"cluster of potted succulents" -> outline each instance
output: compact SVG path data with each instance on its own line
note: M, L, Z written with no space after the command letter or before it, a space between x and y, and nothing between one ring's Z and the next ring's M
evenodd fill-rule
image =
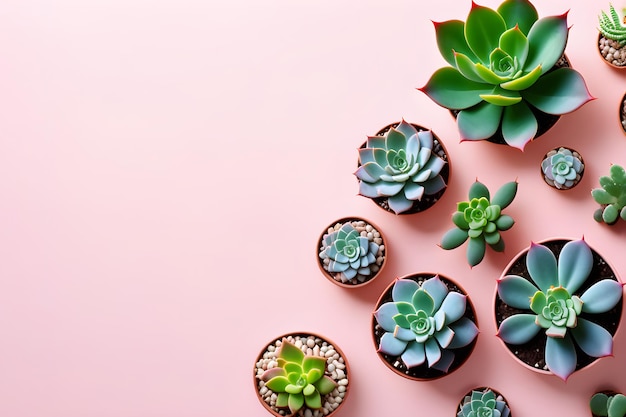
M626 49L624 46L626 43L626 16L621 17L612 4L610 4L608 13L603 10L598 18L599 22L598 31L599 29L598 47L601 55L606 63L616 68L626 68Z
M498 392L488 387L480 387L473 390L465 395L463 399L458 406L457 417L508 417L512 415L506 399Z
M564 147L559 147L548 152L544 157L541 163L541 169L544 180L550 186L559 190L569 190L579 183L584 173L584 162L582 156L576 151L572 149Z

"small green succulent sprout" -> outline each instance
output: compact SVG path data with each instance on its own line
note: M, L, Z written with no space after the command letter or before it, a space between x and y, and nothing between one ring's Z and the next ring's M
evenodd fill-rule
M581 155L577 152L564 147L557 148L559 149L554 149L547 153L541 164L542 173L547 184L559 190L567 190L577 185L581 178L584 170L584 164Z
M440 106L457 112L457 123L462 140L486 140L500 132L506 144L521 150L537 135L539 125L537 112L558 116L574 111L592 99L582 75L573 69L565 67L552 70L564 54L568 36L567 14L538 18L537 9L527 0L504 0L496 10L478 5L472 1L471 9L465 22L458 20L435 22L436 37L440 53L450 66L438 69L420 90Z
M620 393L612 394L608 394L604 392L598 392L593 395L590 400L590 408L593 415L600 417L626 417L626 396Z
M510 229L515 221L509 216L501 212L512 203L517 191L517 182L515 181L504 184L490 200L490 192L484 184L476 180L469 189L469 201L458 202L456 211L452 216L452 220L456 227L447 231L442 238L440 245L443 249L450 250L458 247L469 239L466 255L468 263L473 267L477 265L483 260L487 245L496 251L503 252L505 245L500 232Z
M365 147L359 150L359 160L360 166L354 174L359 180L359 194L373 199L386 197L390 210L397 214L409 211L415 203L421 201L423 197L437 194L447 186L441 174L442 170L447 163L433 151L434 145L434 137L430 130L419 131L412 125L403 120L396 128L391 127L384 136L374 136L368 137Z
M410 279L398 279L394 284L392 291L392 301L383 304L373 313L377 322L385 332L380 340L379 352L399 357L408 369L425 364L431 368L447 373L455 358L454 350L468 345L477 337L478 329L474 322L465 316L466 304L466 295L456 292L451 292L436 274L420 284Z
M610 225L615 224L619 218L626 220L626 171L619 165L615 164L610 167L610 176L604 176L600 177L599 182L602 188L596 188L591 191L592 196L596 202L602 206L594 212L594 219L599 222L603 222Z
M609 4L609 13L602 11L599 17L599 31L603 37L616 41L622 47L626 42L626 15L622 19L612 4Z
M463 401L457 414L457 417L510 417L510 409L502 396L497 394L492 390L487 388L483 390L472 390L471 394L464 397Z
M292 415L296 413L305 406L311 409L318 409L322 407L322 396L329 394L337 387L337 383L326 374L326 358L308 355L284 338L277 358L278 366L267 370L261 377L266 387L277 394L276 406L280 408L288 407Z
M342 225L340 229L325 235L322 239L322 249L318 256L323 260L328 259L327 270L331 273L336 273L340 282L347 282L353 279L358 275L364 279L370 276L375 272L371 269L376 263L379 250L379 245L373 241L370 241L367 236L362 236L357 229L353 226L351 222L347 222ZM377 272L379 268L374 268Z
M498 281L497 286L498 295L504 303L513 308L531 311L527 313L514 314L503 320L499 327L497 335L507 344L522 345L530 341L543 329L546 335L545 356L546 364L550 372L565 380L575 371L577 364L576 344L588 357L598 358L611 355L613 350L613 337L605 328L581 316L582 313L591 314L605 313L615 307L622 298L622 283L611 279L602 279L592 285L579 296L578 291L589 277L594 264L592 251L585 241L581 239L567 242L560 252L558 259L550 249L544 245L532 243L526 256L526 267L532 281L517 275L507 275Z

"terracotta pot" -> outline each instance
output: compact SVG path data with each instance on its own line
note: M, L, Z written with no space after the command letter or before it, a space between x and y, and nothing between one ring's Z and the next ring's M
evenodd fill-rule
M596 48L600 57L604 63L605 63L609 66L615 69L621 70L622 69L626 69L626 65L617 65L612 62L613 61L608 61L605 57L602 52L602 50L600 47L600 43L603 39L605 40L604 36L600 33L598 33L597 44L597 48ZM620 49L626 48L626 46L622 46Z
M570 190L576 186L581 181L584 174L584 161L581 155L575 150L571 148L567 147L558 147L547 152L542 159L542 162L540 166L540 173L544 181L550 186L560 191L565 191ZM570 151L573 155L576 158L581 161L582 166L582 170L577 175L572 184L568 186L569 181L562 185L549 178L548 177L544 166L545 160L558 152L565 150L563 149Z
M318 356L324 356L327 362L325 375L331 377L338 385L332 392L322 397L322 409L314 410L308 408L305 404L295 415L303 413L308 409L315 415L321 410L323 416L331 416L343 406L350 390L349 380L352 376L346 356L338 346L327 338L311 332L294 332L279 336L267 344L260 352L256 359L252 376L256 394L259 401L272 416L281 417L292 415L289 408L276 408L270 399L273 392L266 388L261 376L269 364L271 368L277 366L275 358L280 348L276 346L286 338L294 344L299 337L306 346L311 346L309 352L304 353L313 355L319 345L322 352ZM333 404L327 411L325 407L328 402ZM341 398L341 402L335 402L337 397Z
M330 224L320 235L317 241L317 251L316 255L320 270L327 279L334 284L344 288L359 288L364 286L371 282L381 274L387 262L387 241L381 229L371 221L355 216L353 217L344 217ZM374 255L376 259L374 263L368 266L371 273L370 275L357 274L353 279L347 279L343 273L332 272L328 271L328 258L324 259L320 256L327 247L323 241L331 231L337 231L346 223L351 223L363 236L363 232L370 242L374 242L378 246L378 250Z
M435 380L450 374L455 371L464 364L471 354L475 346L478 336L475 337L471 343L463 347L451 350L455 355L454 359L447 372L428 367L426 363L408 369L399 356L388 355L379 351L379 342L385 331L381 328L373 313L371 324L372 337L373 343L379 357L385 366L398 375L411 380L418 381L424 381ZM457 292L467 296L465 313L463 317L467 317L478 327L475 310L469 297L462 287L451 279L444 276L427 272L404 275L393 282L383 291L376 304L375 311L384 303L392 301L392 291L396 281L400 279L411 279L421 284L424 281L437 275L446 285L449 292Z
M447 189L447 186L437 193L432 195L424 195L420 201L415 201L412 207L408 210L396 214L400 215L405 215L418 213L427 210L439 201ZM446 184L449 184L450 172L450 162L449 155L441 139L431 130L434 141L433 152L447 162L440 173ZM369 198L373 201L380 207L386 211L395 214L388 204L388 197L379 197L375 198ZM378 131L375 136L384 136L390 129L398 126L401 122L396 122L386 126ZM425 131L430 129L417 124L410 123L413 127L419 131ZM360 148L365 148L367 142L364 142ZM360 158L357 166L361 166Z
M457 417L459 412L460 412L463 405L466 397L471 397L472 391L477 391L485 393L489 390L493 392L496 396L496 400L503 401L509 408L508 402L504 396L498 391L490 387L478 387L471 390L464 395L457 405L456 414L455 412L454 417ZM508 417L513 417L513 413L511 411L508 415Z
M547 375L555 375L547 369L544 353L547 336L541 329L538 334L527 343L518 345L508 344L501 339L499 340L514 360L525 368L537 373ZM613 267L591 247L594 263L588 278L573 295L579 296L592 285L600 280L609 278L621 283L616 271ZM605 313L591 314L583 312L579 316L602 326L612 335L614 340L618 329L622 310L623 296L614 308ZM500 280L507 275L518 275L532 282L526 266L526 258L529 247L518 253L506 267L501 275ZM505 304L499 296L497 285L494 296L494 316L496 328L500 328L502 321L511 315L523 313L532 314L530 310L520 310ZM574 373L587 368L602 358L587 356L575 343L577 354L577 363ZM547 247L554 253L557 258L563 246L573 239L563 238L554 238L538 242Z
M626 92L620 101L618 111L618 115L622 131L626 136Z

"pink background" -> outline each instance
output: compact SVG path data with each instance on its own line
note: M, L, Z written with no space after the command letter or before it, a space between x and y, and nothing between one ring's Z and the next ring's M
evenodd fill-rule
M351 366L351 393L337 417L397 415L453 416L458 399L474 386L491 385L506 395L516 416L589 416L587 401L595 390L609 387L626 393L626 331L617 332L616 354L563 382L555 377L535 374L514 362L494 335L492 305L495 281L511 258L531 242L553 237L584 238L623 274L625 224L609 228L591 219L596 206L589 193L612 163L626 164L626 142L616 118L626 75L604 65L595 51L597 14L609 4L579 0L535 0L540 16L560 14L569 9L570 36L566 53L597 99L561 119L553 130L522 152L486 143L461 143L451 115L417 90L444 61L437 52L431 20L465 19L470 0L405 1L335 0L202 1L198 0L3 0L0 15L0 415L13 417L170 416L268 416L256 399L251 374L256 354L276 336L300 330L322 333L343 348ZM474 354L460 370L434 383L413 382L392 374L377 357L369 331L371 312L380 293L397 276L424 271L438 272L457 280L471 294L481 330ZM437 207L421 214L395 217L358 195L354 171L358 147L367 135L400 118L432 128L446 144L452 161L452 183ZM353 214L376 222L388 237L389 261L383 275L364 289L348 290L331 285L319 272L315 253L318 234L333 220ZM507 181L519 179L518 197L506 211L518 221L505 235L506 254L488 253L483 263L470 270L463 249L447 252L436 246L443 232L452 226L450 215L476 177L494 190ZM544 184L538 173L544 152L561 145L573 146L588 162L584 180L575 190L561 194ZM500 1L485 0L479 4L496 7Z

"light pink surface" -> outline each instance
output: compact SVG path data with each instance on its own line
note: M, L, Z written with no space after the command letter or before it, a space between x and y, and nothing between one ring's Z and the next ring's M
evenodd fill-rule
M496 280L511 257L534 241L556 236L585 239L623 274L626 268L624 224L609 229L591 219L596 205L589 193L612 163L626 164L626 140L616 120L618 102L625 89L625 76L602 63L595 48L597 15L608 4L579 0L536 0L540 15L568 13L572 28L566 53L597 99L559 121L554 129L522 152L486 143L460 143L452 117L417 90L442 65L430 20L465 19L470 0L406 1L298 1L284 0L223 2L194 0L4 0L0 10L0 413L1 417L267 416L255 397L251 371L257 352L276 335L306 329L328 336L343 348L352 368L351 393L338 417L373 417L387 415L454 416L457 400L472 387L490 384L508 397L516 417L589 415L587 403L594 390L607 387L626 392L626 331L617 333L616 354L562 383L559 378L534 374L515 363L496 339L491 306ZM369 333L370 314L380 293L397 275L434 270L459 281L473 298L481 331L474 354L458 372L432 383L411 382L390 372L377 357ZM452 181L439 205L423 214L395 217L357 194L355 151L367 135L400 118L432 128L444 140L452 159ZM505 236L506 254L488 253L483 264L469 270L462 250L446 252L435 245L451 225L450 215L476 177L492 189L518 178L519 196L507 210L518 222ZM318 271L315 249L317 236L328 222L353 214L376 222L388 236L389 262L383 275L365 289L347 290L333 286ZM566 144L581 152L588 164L583 181L575 190L561 194L542 183L538 165L546 150ZM496 8L500 1L486 0L479 3Z

